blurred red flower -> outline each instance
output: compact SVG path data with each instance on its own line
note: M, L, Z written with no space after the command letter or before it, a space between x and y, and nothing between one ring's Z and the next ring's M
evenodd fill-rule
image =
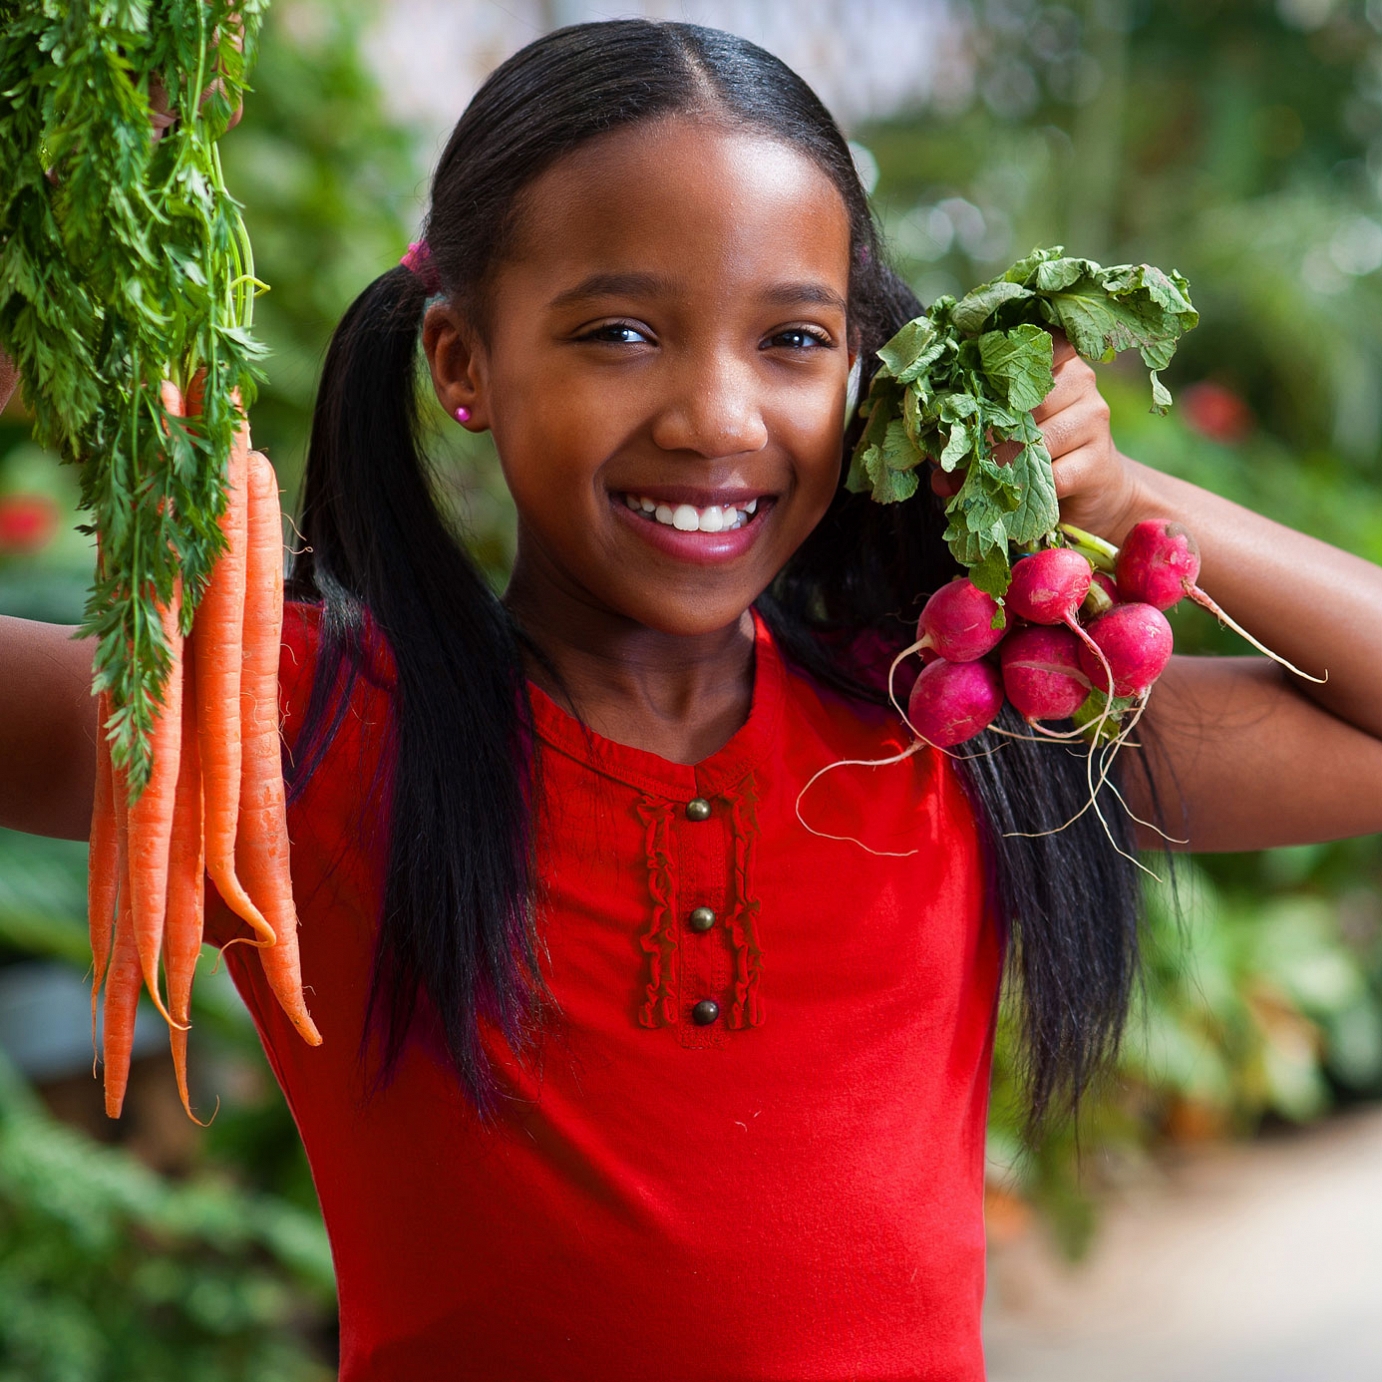
M36 552L45 546L56 533L60 519L59 507L46 496L29 494L0 497L0 555L25 554Z
M1233 444L1244 440L1253 430L1255 420L1249 407L1240 396L1224 386L1210 381L1202 381L1184 389L1177 400L1190 426L1199 433L1217 442Z

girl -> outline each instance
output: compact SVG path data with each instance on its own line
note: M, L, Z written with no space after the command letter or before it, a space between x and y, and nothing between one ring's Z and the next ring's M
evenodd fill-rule
M1082 758L1053 746L986 738L989 755L922 753L884 769L838 769L801 798L808 830L796 805L813 772L837 759L885 757L905 744L875 670L904 642L920 596L952 576L935 493L886 509L841 489L842 460L856 436L847 380L920 306L887 266L844 139L801 79L752 43L688 25L624 21L565 28L498 68L463 115L435 173L426 244L365 289L336 331L317 402L281 670L303 973L323 1046L304 1045L240 946L226 954L303 1134L337 1258L343 1379L982 1379L983 1155L988 1068L1000 972L1008 962L1022 999L1034 1116L1084 1085L1117 1040L1135 967L1136 876L1090 815L1060 831L1085 796ZM1254 658L1179 659L1161 680L1126 798L1202 850L1249 849L1382 829L1382 572L1119 455L1090 369L1059 344L1055 388L1039 411L1067 518L1116 542L1140 518L1184 518L1201 538L1206 586L1294 663L1330 674L1309 686ZM55 628L4 624L0 817L25 829L84 835L93 783L87 652ZM415 429L418 336L439 402L463 427L492 431L519 516L518 557L505 597L495 600L434 507ZM237 934L221 908L213 939Z

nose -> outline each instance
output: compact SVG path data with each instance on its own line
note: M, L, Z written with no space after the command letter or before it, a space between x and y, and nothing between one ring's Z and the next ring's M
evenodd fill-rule
M670 370L671 388L655 419L652 432L654 443L665 451L689 451L710 459L759 452L767 445L768 431L763 412L760 381L752 364L729 351L714 351L695 358L683 356Z

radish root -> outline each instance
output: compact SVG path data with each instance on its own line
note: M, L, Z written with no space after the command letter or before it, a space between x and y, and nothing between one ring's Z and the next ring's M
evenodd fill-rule
M1086 756L1086 774L1089 796L1084 806L1060 826L1036 832L1007 832L1004 838L1039 838L1059 833L1072 825L1092 809L1099 820L1112 847L1144 873L1160 882L1160 877L1117 842L1098 802L1098 793L1107 785L1131 819L1163 834L1158 828L1133 815L1116 786L1109 781L1113 763L1144 712L1149 699L1149 692L1144 692L1127 724L1123 726L1113 740L1101 747L1099 736L1110 715L1108 704L1094 726L1094 739ZM1098 781L1094 781L1096 755L1098 760Z
M841 766L888 766L902 762L929 745L919 737L908 748L893 756L876 760L838 760L817 771L802 788L796 800L795 808L798 821L812 835L825 839L856 844L872 855L879 857L906 858L919 853L917 849L905 851L885 851L874 849L855 837L847 835L837 835L815 829L804 818L801 808L802 799L819 778Z
M1328 679L1328 672L1321 678L1305 672L1258 640L1228 615L1216 601L1196 585L1189 585L1186 590L1193 601L1212 614L1222 624L1236 633L1269 658L1298 676L1317 684L1325 684Z

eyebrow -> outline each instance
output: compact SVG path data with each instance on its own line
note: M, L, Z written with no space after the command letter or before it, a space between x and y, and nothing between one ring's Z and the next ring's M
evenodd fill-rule
M558 294L549 302L549 308L554 309L595 298L613 296L636 297L652 297L668 293L672 289L669 281L653 274L637 272L599 272L589 276L573 287Z
M775 286L763 295L763 301L769 305L784 307L805 304L831 307L843 312L847 312L847 303L838 293L824 284L813 282L786 283Z
M589 276L574 286L556 295L549 303L549 309L557 309L596 298L614 296L645 298L669 294L674 290L671 281L650 273L634 272L599 272ZM843 312L847 312L847 303L836 291L819 282L788 282L775 285L760 296L765 305L784 307L806 304L830 307Z

